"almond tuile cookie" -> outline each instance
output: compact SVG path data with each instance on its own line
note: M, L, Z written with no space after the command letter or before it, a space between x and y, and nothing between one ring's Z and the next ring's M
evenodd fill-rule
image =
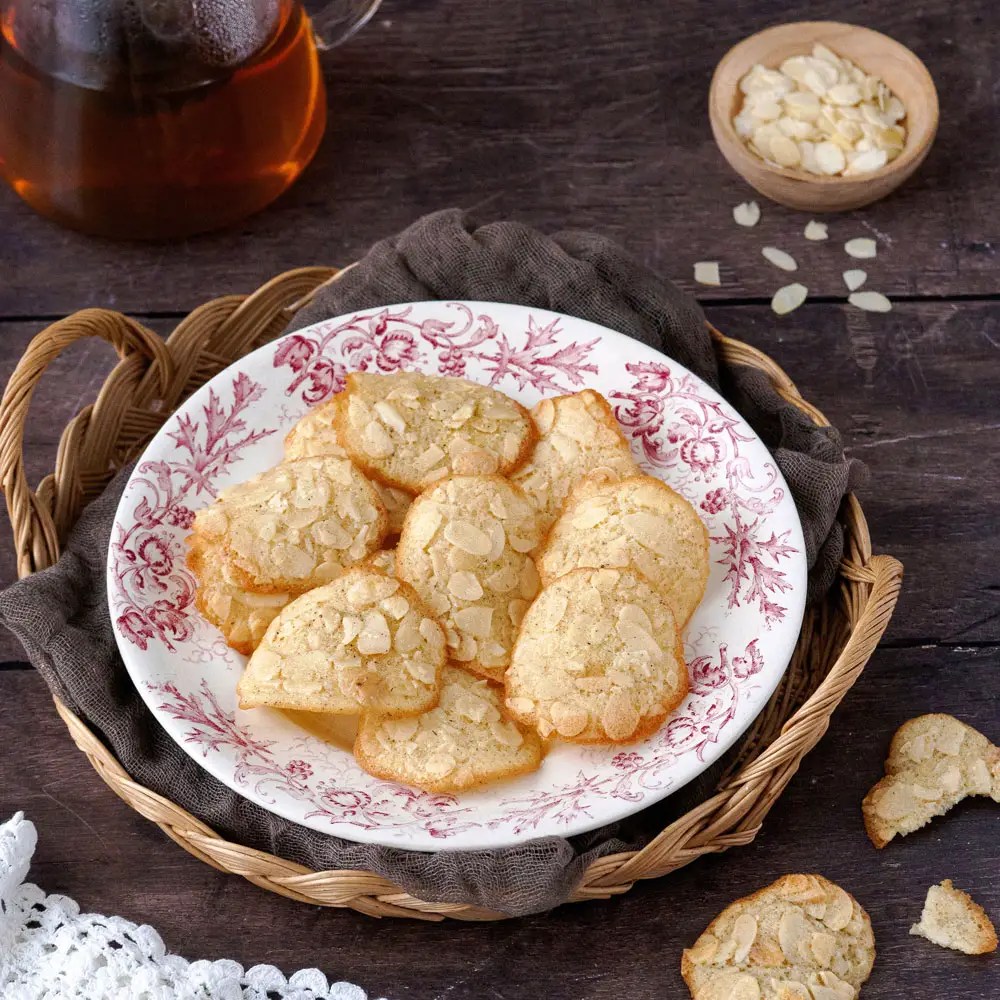
M339 443L336 427L336 416L338 409L335 398L314 407L294 425L285 437L285 460L310 457L329 457L349 459L348 454ZM411 493L375 481L374 485L386 509L389 535L398 535L406 512L412 500Z
M187 565L198 581L193 601L201 614L221 631L226 642L230 647L244 655L249 655L260 642L272 620L297 595L290 593L258 594L244 590L228 576L226 563L218 544L191 534L188 539L190 546L186 559Z
M886 775L869 791L862 804L865 828L873 844L881 850L896 836L904 836L924 826L935 817L943 815L964 798L971 795L988 796L1000 803L1000 749L975 729L946 714L929 714L906 721L893 736L885 766Z
M854 1000L872 971L875 955L875 942L868 914L849 893L820 875L791 874L726 907L681 958L681 972L694 1000Z
M411 588L368 567L353 567L328 585L313 589L290 603L272 622L236 687L241 708L268 707L353 716L365 709L396 717L421 714L438 704L442 672L446 657L444 632Z
M558 516L573 486L586 474L603 473L612 481L641 474L629 445L607 400L598 392L588 389L577 393L541 400L530 412L540 435L527 463L511 477L535 503L541 513L543 530L548 531Z
M194 533L217 544L232 578L244 589L258 593L302 592L333 580L345 568L365 558L379 547L387 531L386 511L372 483L346 459L319 457L287 461L221 494L214 504L195 513Z
M450 477L418 496L407 514L396 551L396 574L415 588L445 628L451 658L467 669L499 682L510 661L510 655L521 618L539 589L538 574L529 552L537 546L540 536L537 511L521 489L499 475Z
M335 397L338 408L336 423L339 440L354 462L370 476L384 484L417 493L450 474L508 474L524 464L538 435L527 409L501 392L467 380L405 372L383 375L355 372L348 374L344 391Z
M682 629L704 596L709 570L707 529L690 503L661 481L646 474L611 482L603 474L585 478L576 486L536 558L543 586L579 567L629 567L641 573L664 594Z
M965 892L953 886L951 880L945 879L940 884L931 886L927 894L920 921L911 927L909 934L922 937L937 945L972 955L987 954L997 950L998 942L996 930L983 908Z
M444 668L439 705L430 711L413 718L393 720L367 713L363 717L354 749L356 758L364 769L375 776L438 793L454 793L536 770L541 762L542 752L540 741L535 733L523 730L503 712L500 691L486 682L452 665Z
M684 698L690 685L680 637L671 608L663 597L645 578L631 570L580 568L560 577L542 590L524 616L506 676L507 707L518 721L536 728L543 738L554 737L577 743L618 743L635 741L652 734Z

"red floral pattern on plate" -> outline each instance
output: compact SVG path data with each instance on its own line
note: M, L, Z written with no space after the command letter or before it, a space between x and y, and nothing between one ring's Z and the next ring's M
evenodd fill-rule
M286 336L217 376L169 420L136 468L121 501L109 551L108 580L112 616L125 662L155 714L172 736L213 774L257 803L303 824L353 839L430 850L440 847L491 847L549 834L571 835L621 818L667 795L716 760L754 718L781 677L797 635L806 579L800 526L782 478L763 446L735 411L695 376L645 346L571 317L511 306L454 302L406 304L341 317ZM530 406L540 398L591 386L607 395L642 464L696 504L710 531L713 573L706 599L687 631L691 694L657 734L642 743L618 748L555 747L538 773L461 796L432 795L376 779L362 772L350 754L308 735L279 713L238 711L234 688L243 661L193 609L194 582L184 564L185 538L196 508L210 502L220 489L278 462L285 430L309 408L342 388L348 371L390 372L403 368L465 377L500 388Z

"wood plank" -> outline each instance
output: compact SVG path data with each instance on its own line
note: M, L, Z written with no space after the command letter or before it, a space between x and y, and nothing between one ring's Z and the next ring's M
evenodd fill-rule
M860 798L881 773L881 761L892 731L908 717L928 711L950 711L990 733L1000 717L996 650L881 650L833 719L831 732L808 758L752 845L694 864L664 879L642 884L622 898L560 908L550 914L490 925L427 924L370 918L291 903L197 863L105 788L67 736L34 672L0 672L0 744L6 748L0 795L0 817L22 808L39 827L39 845L30 877L48 891L71 894L85 910L116 914L157 927L170 950L193 959L231 957L245 963L272 962L287 972L309 965L364 986L372 997L525 1000L541 996L579 1000L655 1000L686 996L678 974L680 952L725 904L789 871L820 871L855 893L871 914L879 952L873 977L862 996L877 1000L940 996L987 1000L1000 994L1000 963L943 951L908 935L928 885L948 876L972 893L995 919L1000 918L1000 884L995 877L997 806L985 800L968 801L924 830L877 853L864 836L859 810Z
M800 276L816 295L843 295L844 239L869 232L880 238L880 256L870 267L872 286L892 295L992 294L996 291L997 209L1000 187L1000 131L982 125L995 119L990 80L1000 59L1000 38L991 25L992 0L967 0L958 19L949 0L880 7L854 0L841 4L838 16L887 31L925 58L944 100L940 137L927 163L904 189L880 205L832 220L829 244L808 244L800 237L806 216L765 204L763 223L750 232L733 225L730 208L753 194L725 165L711 138L705 109L713 66L730 45L763 26L811 13L779 0L740 0L727 6L725 19L709 17L695 0L660 7L619 0L587 5L570 0L448 3L387 1L372 25L327 60L332 125L316 161L298 185L269 210L223 233L166 245L116 244L69 233L35 216L8 190L0 191L0 316L61 314L90 304L145 311L188 309L218 294L251 290L283 269L308 264L344 264L425 212L458 204L486 220L514 217L548 230L591 227L618 239L648 265L690 286L693 260L719 259L726 285L706 297L769 297L783 277L758 256L764 242L783 246L801 259ZM974 132L975 152L955 156Z
M903 594L889 631L889 641L969 644L1000 641L1000 605L995 554L1000 536L1000 502L995 464L986 457L995 454L1000 422L994 403L1000 392L1000 303L903 303L888 315L864 314L850 307L807 306L780 320L765 307L708 309L710 318L724 332L755 345L775 358L796 382L803 395L820 408L842 433L849 452L869 464L871 483L860 494L877 550L897 555L906 567Z

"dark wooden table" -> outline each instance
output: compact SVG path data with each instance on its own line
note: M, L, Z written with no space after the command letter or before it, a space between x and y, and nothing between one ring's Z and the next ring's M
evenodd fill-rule
M71 894L84 907L155 925L171 950L189 956L275 963L288 972L311 964L387 997L651 1000L686 996L678 971L680 951L728 901L789 871L822 871L855 893L872 914L880 954L864 996L874 998L1000 997L1000 958L967 958L907 936L928 884L952 876L1000 920L997 806L980 799L879 854L864 837L859 808L896 726L927 710L952 712L1000 739L1000 608L998 454L1000 379L1000 130L997 117L1000 17L992 0L924 0L882 5L844 0L837 16L886 31L921 54L939 86L943 120L936 147L916 178L887 202L830 221L830 242L807 245L800 237L806 217L765 203L759 228L741 231L729 216L732 205L752 195L726 167L712 141L706 117L706 89L715 62L730 45L761 26L816 14L814 5L775 0L635 2L387 0L375 22L329 61L331 128L314 166L279 204L231 231L170 246L122 246L68 233L35 216L9 191L0 191L0 368L9 373L28 341L47 321L89 304L115 307L166 330L187 310L212 296L248 290L293 265L347 263L375 239L436 208L459 204L485 218L516 217L546 229L590 227L617 238L649 265L698 293L715 325L770 352L841 429L849 449L871 467L872 483L862 496L877 547L907 564L905 591L887 638L752 845L694 865L615 900L567 907L548 915L484 926L386 921L290 903L196 862L111 794L72 745L41 683L8 635L0 643L0 817L23 808L41 831L32 877L49 891ZM27 456L33 481L51 467L58 433L104 379L111 352L99 345L81 345L59 362L28 427ZM843 304L844 239L876 236L880 255L868 264L869 285L892 296L891 315L861 314ZM766 305L780 278L758 254L764 241L795 251L812 302L780 321ZM692 261L721 260L723 288L693 288ZM2 580L14 578L9 546L0 553Z

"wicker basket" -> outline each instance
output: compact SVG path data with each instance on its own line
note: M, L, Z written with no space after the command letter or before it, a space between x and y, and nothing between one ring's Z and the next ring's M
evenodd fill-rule
M136 456L167 417L189 394L235 360L281 333L293 312L322 284L337 277L337 270L316 267L282 273L249 296L229 296L206 303L181 322L166 341L126 316L104 310L86 309L52 325L34 338L10 379L0 409L0 474L13 528L19 577L51 565L83 506L101 491L116 470ZM608 897L628 890L636 880L659 877L706 854L749 843L802 760L825 733L832 713L860 674L888 624L901 584L902 566L890 556L873 556L865 517L856 498L848 496L840 512L847 542L838 582L821 605L808 610L793 660L782 684L741 745L742 752L713 795L669 825L642 850L605 857L589 866L571 901ZM380 876L362 871L312 871L295 863L227 841L188 812L131 779L101 740L57 699L56 708L77 744L113 791L193 855L220 870L238 874L264 889L314 905L352 908L371 915L439 919L445 916L468 920L498 919L501 915L467 905L430 903L414 897ZM95 402L77 413L62 434L55 469L33 492L25 481L23 435L33 391L50 362L76 340L99 336L114 346L120 359L105 381ZM763 369L779 393L821 426L828 423L819 411L801 398L792 382L768 356L712 330L723 359Z

